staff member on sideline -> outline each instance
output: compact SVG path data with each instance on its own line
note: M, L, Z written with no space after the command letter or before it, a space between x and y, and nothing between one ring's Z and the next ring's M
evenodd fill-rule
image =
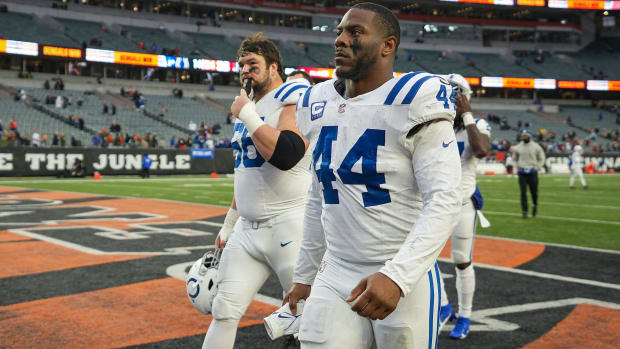
M521 136L521 142L514 146L509 150L514 154L513 156L516 160L519 183L521 194L522 218L527 218L528 210L528 203L527 199L526 186L529 186L532 197L533 206L532 211L532 217L535 217L537 213L538 183L538 172L542 167L545 161L545 155L542 147L535 142L531 142L531 132L528 130L523 130Z

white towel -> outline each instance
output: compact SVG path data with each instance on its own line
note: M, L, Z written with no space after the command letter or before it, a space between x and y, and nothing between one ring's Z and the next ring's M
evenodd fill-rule
M274 340L284 335L289 335L298 333L304 304L304 300L300 300L297 304L297 314L292 314L288 302L286 304L264 319L264 324L269 337Z
M487 228L491 226L490 222L489 222L483 214L482 211L477 211L479 220L480 220L480 224L482 228Z

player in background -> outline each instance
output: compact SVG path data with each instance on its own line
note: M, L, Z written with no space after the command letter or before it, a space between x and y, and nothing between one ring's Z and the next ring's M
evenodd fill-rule
M231 112L237 117L232 138L235 167L234 198L223 225L216 239L216 248L224 248L220 261L218 290L212 305L213 320L204 339L203 348L216 349L233 348L239 321L257 292L273 270L285 291L292 286L293 269L299 250L307 191L311 181L309 170L310 154L304 155L308 145L301 138L295 122L295 105L299 97L309 86L302 82L283 83L283 70L282 59L276 46L259 32L242 41L237 56L244 85L250 80L252 101L243 89L231 107Z
M581 184L584 189L587 189L588 187L583 175L583 167L584 163L583 158L583 147L580 145L576 145L572 154L569 161L569 165L571 172L569 182L569 186L571 189L575 189L574 185L575 177L579 177Z
M290 81L298 79L302 79L302 81L304 81L309 85L315 85L314 79L312 79L308 73L302 70L295 70L289 74L286 80L286 82L290 82Z
M511 153L510 155L510 152L506 152L506 156L505 161L506 171L509 177L513 177L514 163Z
M445 79L423 72L410 73L394 78L393 68L400 37L400 25L390 9L371 3L362 3L354 6L347 12L338 26L335 44L336 79L317 84L308 90L298 102L296 119L302 135L311 143L313 181L308 196L300 256L295 268L294 285L285 298L294 312L300 299L307 299L301 319L299 337L303 348L436 348L439 322L440 278L436 260L457 222L460 212L461 198L458 190L461 174L457 143L452 125L455 113L453 88Z
M485 157L489 153L491 128L485 119L474 119L471 111L470 100L472 92L470 87L465 78L458 74L452 74L445 77L459 92L455 97L455 102L457 109L454 125L459 152L461 159L461 182L459 187L462 196L461 215L458 223L451 237L451 256L456 270L456 286L458 298L458 317L456 325L449 336L455 339L463 339L468 335L475 287L475 274L472 262L472 256L476 226L477 211L482 209L482 197L476 185L476 168L478 160ZM441 282L441 292L440 327L456 317L445 291L445 284Z
M509 151L513 153L513 156L516 160L519 183L521 196L522 218L528 218L528 209L527 188L529 187L532 198L532 217L535 217L537 213L538 193L538 173L544 164L546 158L542 147L535 142L531 142L532 136L530 130L523 130L521 136L521 142L516 145L511 147Z

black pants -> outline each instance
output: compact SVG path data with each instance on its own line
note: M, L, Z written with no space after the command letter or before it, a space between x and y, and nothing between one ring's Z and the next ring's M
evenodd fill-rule
M143 168L141 172L142 179L143 178L149 178L150 176L150 169L148 168Z
M537 207L538 187L538 176L536 172L532 174L519 174L519 183L521 194L521 204L523 213L528 211L527 188L529 185L530 192L532 197L533 205Z

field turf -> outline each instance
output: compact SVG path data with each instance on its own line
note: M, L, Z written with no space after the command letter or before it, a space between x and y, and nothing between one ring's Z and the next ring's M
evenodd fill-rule
M569 189L567 175L540 175L539 180L539 205L537 218L521 219L520 195L517 177L502 176L478 176L478 184L484 196L484 214L491 223L491 227L486 229L477 228L478 235L494 236L550 243L616 250L620 251L620 175L593 175L585 176L590 188L583 190L578 182L575 189ZM70 179L66 180L33 178L0 178L0 185L60 191L66 191L128 197L162 199L222 206L230 205L233 193L233 178L222 177L214 179L206 176L155 176L145 181L134 177L105 177L99 181L88 179ZM529 208L531 215L531 197Z
M188 303L185 285L187 269L213 244L233 195L233 179L226 176L214 179L207 176L155 176L146 180L135 177L106 177L102 179L10 178L0 180L0 348L114 348L155 349L200 348L212 316L202 316ZM485 197L484 213L493 225L486 229L479 228L472 257L476 266L476 286L471 332L465 341L453 341L448 336L455 322L447 324L439 335L439 348L478 349L482 348L569 349L614 347L620 340L620 271L617 267L620 244L620 175L594 175L586 177L590 186L589 190L568 188L568 176L540 176L539 215L533 218L522 219L517 178L501 176L479 176L479 185ZM266 336L262 320L279 306L283 288L273 274L261 288L239 325L235 349L300 348L285 337L273 342ZM448 244L440 254L439 262L449 300L456 302L455 273Z

